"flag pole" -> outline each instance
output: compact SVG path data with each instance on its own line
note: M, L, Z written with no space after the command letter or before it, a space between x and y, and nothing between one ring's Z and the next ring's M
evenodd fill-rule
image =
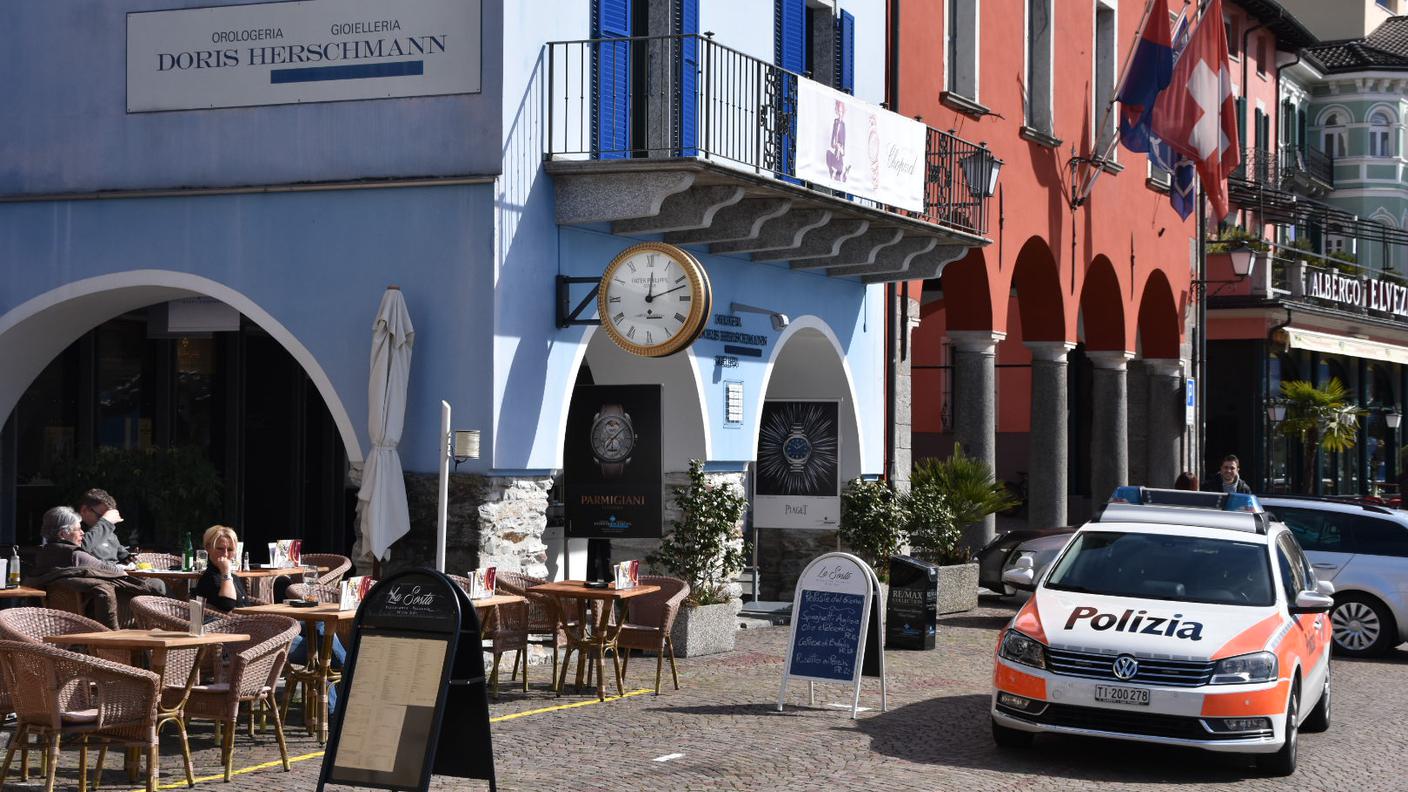
M1146 5L1140 22L1137 27L1132 45L1128 48L1125 59L1122 65L1119 79L1105 107L1099 124L1096 128L1097 132L1096 144L1098 145L1098 135L1105 130L1114 106L1127 81L1129 65L1143 35L1154 6L1154 0L1146 0ZM1095 171L1074 200L1074 206L1082 205L1092 190L1095 182L1103 171L1102 166L1119 142L1120 138L1118 126L1102 152L1094 159Z
M1207 198L1201 177L1199 177L1197 191L1197 217L1195 225L1198 243L1196 252L1197 282L1197 326L1194 367L1196 374L1195 396L1196 400L1195 419L1196 449L1194 459L1194 470L1203 471L1207 462L1206 441L1206 407L1207 335L1206 250L1206 226Z

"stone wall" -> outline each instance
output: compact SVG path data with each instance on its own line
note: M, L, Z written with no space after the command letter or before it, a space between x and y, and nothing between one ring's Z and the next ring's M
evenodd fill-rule
M449 478L446 554L446 572L459 575L481 566L493 565L507 571L519 571L536 576L546 576L546 548L542 540L552 479L544 477L495 477L452 473ZM435 554L435 534L437 518L438 474L433 474L405 473L411 531L392 546L390 559L382 564L382 576L409 567L433 565Z

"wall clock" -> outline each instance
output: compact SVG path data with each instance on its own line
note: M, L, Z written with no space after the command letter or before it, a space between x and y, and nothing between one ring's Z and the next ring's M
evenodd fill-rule
M661 357L673 354L689 346L703 330L711 311L712 293L709 278L701 263L691 254L673 245L651 242L636 245L621 252L607 265L600 280L597 299L601 325L613 342L630 353L647 357Z

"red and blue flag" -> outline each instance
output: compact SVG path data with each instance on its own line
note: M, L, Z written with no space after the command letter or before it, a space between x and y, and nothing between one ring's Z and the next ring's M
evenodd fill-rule
M1148 19L1126 72L1126 76L1118 97L1121 104L1120 123L1120 138L1124 146L1132 152L1147 153L1150 149L1151 124L1155 102L1160 92L1169 85L1173 70L1174 58L1171 40L1166 0L1152 0Z

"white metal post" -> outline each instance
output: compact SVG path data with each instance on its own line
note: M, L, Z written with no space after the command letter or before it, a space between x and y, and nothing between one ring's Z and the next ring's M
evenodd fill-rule
M436 537L436 569L441 572L445 572L446 556L446 544L448 509L448 489L450 456L452 452L451 441L451 406L442 399L441 422L441 445Z

